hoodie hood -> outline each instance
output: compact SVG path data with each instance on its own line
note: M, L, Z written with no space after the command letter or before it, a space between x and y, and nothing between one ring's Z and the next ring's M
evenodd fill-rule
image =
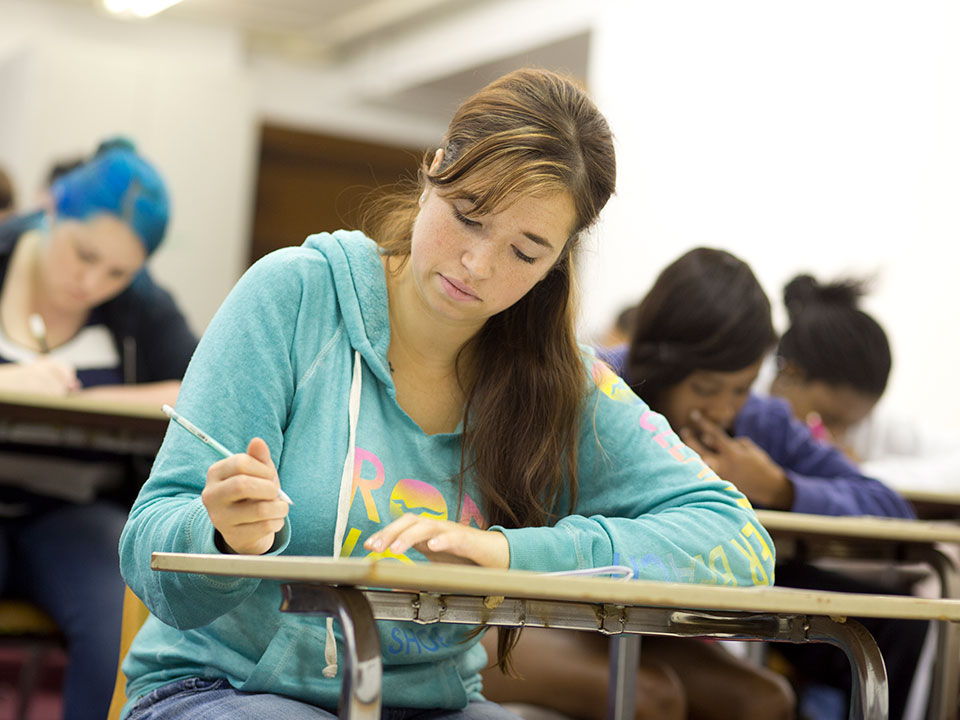
M317 250L325 256L333 275L335 291L350 344L360 354L367 365L380 381L392 388L393 384L387 359L390 338L389 315L383 300L386 295L386 283L385 272L377 245L360 231L339 230L332 233L311 234L305 241L303 247ZM371 254L371 248L377 251Z

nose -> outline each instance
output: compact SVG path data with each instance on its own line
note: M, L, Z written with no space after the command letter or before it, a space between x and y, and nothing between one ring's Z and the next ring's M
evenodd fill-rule
M493 262L492 254L493 250L493 244L484 240L477 240L469 245L464 251L461 257L461 262L464 267L472 278L481 279L487 278L491 273Z
M81 287L85 293L92 294L101 282L101 274L99 270L95 268L90 268L84 272L81 278Z
M709 420L723 428L728 429L732 426L739 408L737 403L731 398L722 397L705 404L701 411Z

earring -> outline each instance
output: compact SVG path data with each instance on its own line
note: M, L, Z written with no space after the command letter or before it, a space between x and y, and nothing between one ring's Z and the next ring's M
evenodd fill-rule
M427 194L427 190L424 190L420 196L418 201L420 205L423 205L426 199Z

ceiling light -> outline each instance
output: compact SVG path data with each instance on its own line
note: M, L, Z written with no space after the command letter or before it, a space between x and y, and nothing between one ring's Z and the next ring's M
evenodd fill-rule
M103 0L104 7L110 12L114 14L129 17L146 18L161 12L178 3L181 0Z

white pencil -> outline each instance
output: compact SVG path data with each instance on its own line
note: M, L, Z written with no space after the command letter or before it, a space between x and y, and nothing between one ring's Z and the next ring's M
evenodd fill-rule
M161 409L167 416L200 440L213 449L224 458L230 457L235 454L229 450L222 444L213 438L207 433L199 428L174 410L171 406L164 404ZM291 498L280 488L278 488L279 497L290 505L294 504Z

